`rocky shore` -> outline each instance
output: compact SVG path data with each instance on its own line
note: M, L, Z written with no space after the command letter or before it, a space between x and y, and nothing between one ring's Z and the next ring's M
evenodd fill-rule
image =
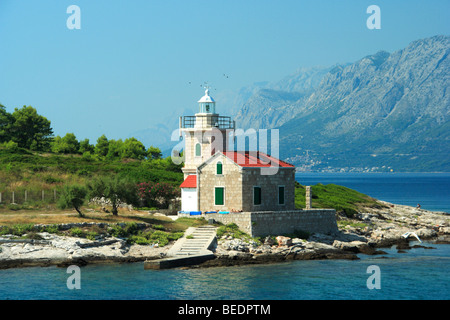
M374 255L386 253L381 249L395 245L399 251L411 248L410 241L417 241L415 234L419 239L439 243L450 243L450 216L446 213L427 211L407 206L395 205L380 201L380 208L368 208L351 219L342 216L338 217L339 232L332 234L311 234L307 240L296 238L281 237L274 235L263 240L263 244L225 236L218 240L215 252L216 258L203 263L199 267L225 266L247 264L279 262L288 260L331 259L358 259L358 254ZM85 265L91 263L111 263L134 262L162 258L174 243L162 247L147 245L128 244L125 239L110 237L97 240L59 235L41 231L39 240L17 239L11 235L0 236L0 269L18 267L58 265L62 267L72 265ZM431 248L428 244L420 243L416 245ZM404 235L408 232L412 233L406 239Z
M394 245L400 254L411 248L418 247L433 249L428 243L450 244L450 214L443 212L434 212L403 205L396 205L379 200L379 208L367 208L351 219L341 216L337 217L339 230L336 234L312 234L307 240L295 238L277 237L274 242L273 237L264 238L264 244L259 246L255 243L224 237L218 241L216 252L217 259L205 262L202 267L278 262L289 260L336 259L359 259L357 254L378 255L387 253L382 248L390 248ZM413 245L409 244L412 241L418 242ZM420 242L425 240L427 244Z

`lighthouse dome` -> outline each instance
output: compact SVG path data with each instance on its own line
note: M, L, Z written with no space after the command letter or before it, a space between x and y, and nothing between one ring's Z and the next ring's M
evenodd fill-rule
M215 102L213 98L209 95L209 89L206 89L205 91L205 95L198 101L199 103L206 102L213 103Z
M209 89L206 89L205 91L205 95L198 101L199 105L199 112L202 113L209 113L214 114L215 112L215 102L213 98L209 95Z

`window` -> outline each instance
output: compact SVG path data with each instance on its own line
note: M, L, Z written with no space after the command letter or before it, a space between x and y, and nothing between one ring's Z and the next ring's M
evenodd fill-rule
M261 187L257 186L256 186L254 187L253 188L253 199L254 205L261 205Z
M201 144L199 143L198 142L195 146L195 156L201 156Z
M215 187L215 205L224 205L224 187Z
M222 175L223 173L223 167L222 162L218 162L216 165L216 174L218 175Z
M210 110L210 106L208 105L206 105L206 112L209 112Z
M285 203L285 187L283 186L278 186L278 204L280 205L284 205Z

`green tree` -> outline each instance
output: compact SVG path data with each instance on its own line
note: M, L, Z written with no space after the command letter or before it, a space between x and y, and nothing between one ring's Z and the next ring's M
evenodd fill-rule
M7 150L12 153L14 153L18 151L19 150L17 142L9 141L7 142L0 143L0 148Z
M167 208L170 201L180 195L180 189L166 182L155 182L152 181L148 182L142 182L137 185L137 190L139 198L144 202L146 206L150 207Z
M135 138L134 137L126 139L123 143L121 153L121 158L128 158L137 159L141 160L145 158L146 154L145 146L139 141Z
M50 143L54 132L50 126L51 122L37 113L36 109L30 106L24 106L20 109L16 108L12 114L13 122L10 127L11 140L17 143L19 147L20 147L37 151L48 151L50 148Z
M56 153L73 154L79 153L80 145L80 144L73 133L68 133L63 137L62 138L59 136L55 137L51 145L51 150Z
M74 208L78 213L80 217L84 217L84 215L81 211L81 206L85 203L87 194L87 188L83 186L79 185L67 185L63 188L61 196L58 201L58 207L62 209L69 208Z
M79 147L79 153L83 154L86 152L88 152L92 154L95 152L95 147L89 143L89 138L88 140L87 138L81 141L80 140Z
M99 156L104 157L108 154L109 146L109 142L105 135L103 135L97 139L97 143L95 146L95 154Z
M121 139L117 140L115 140L111 139L109 142L109 146L106 158L112 160L116 159L120 159L121 157L123 146L123 142Z
M162 153L160 149L156 147L152 146L150 146L147 151L147 155L148 159L153 159L151 160L160 159L162 158Z
M0 104L0 143L8 142L12 139L11 138L10 132L11 128L12 123L13 125L14 119L11 114L7 112L5 107L4 106Z
M133 183L126 179L116 176L112 178L108 177L96 178L87 185L89 198L104 198L110 200L112 208L113 215L118 215L118 207L120 203L133 204L131 205L137 204L138 198L137 190L137 186Z

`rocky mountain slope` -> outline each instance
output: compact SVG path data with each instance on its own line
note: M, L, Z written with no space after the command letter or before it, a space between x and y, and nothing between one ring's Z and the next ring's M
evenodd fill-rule
M281 81L275 87L261 89L250 97L235 117L238 127L249 128L279 128L281 156L306 170L343 170L450 171L448 156L450 152L450 127L449 123L450 103L448 90L450 62L448 56L450 49L450 36L436 36L415 41L407 47L393 53L381 51L351 64L320 69Z

